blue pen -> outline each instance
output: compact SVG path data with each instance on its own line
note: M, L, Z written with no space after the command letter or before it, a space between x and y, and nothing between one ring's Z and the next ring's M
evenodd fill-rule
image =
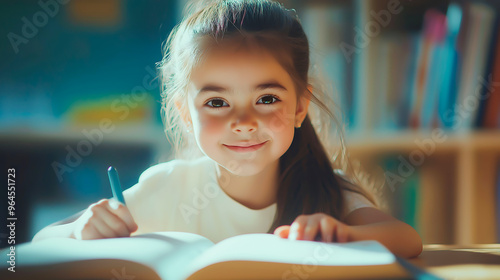
M122 193L122 189L120 183L117 171L116 170L112 165L108 169L108 175L113 195L114 198L121 203L125 205L125 201Z

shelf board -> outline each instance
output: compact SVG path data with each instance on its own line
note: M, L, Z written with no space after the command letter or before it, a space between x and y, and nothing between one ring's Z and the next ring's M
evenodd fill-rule
M37 128L23 127L12 129L4 129L0 130L0 142L6 143L41 143L77 141L88 139L84 132L88 134L97 130L103 135L102 143L113 144L151 144L155 145L164 142L168 142L161 126L134 124L132 125L125 125L117 126L110 132L105 132L94 126L68 126L56 128Z
M436 150L441 152L454 151L461 149L494 150L500 152L500 130L488 131L475 131L467 133L446 132L439 137L433 136L430 131L399 131L383 133L366 134L356 133L348 133L346 137L346 145L349 150L353 152L375 152L379 153L394 152L408 152L419 148L418 143L433 143Z

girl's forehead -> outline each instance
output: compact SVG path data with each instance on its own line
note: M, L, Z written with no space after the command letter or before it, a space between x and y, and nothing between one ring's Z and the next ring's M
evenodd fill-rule
M279 64L277 60L268 52L263 50L253 49L216 49L204 54L202 58L200 63L197 68L209 67L236 66L240 67L245 65L252 66L260 64Z
M260 62L264 59L272 63L279 63L278 54L279 52L283 57L283 52L276 51L278 46L270 46L250 35L247 37L229 37L218 42L210 39L204 42L202 48L204 49L200 53L199 65L203 65L203 62L208 61L210 66L216 66L222 62L247 60L251 59Z
M238 83L243 85L246 83L252 83L261 80L279 80L285 83L292 83L291 78L287 72L273 55L272 53L261 48L216 48L204 54L202 59L198 65L193 70L190 80L197 86L201 86L201 84L209 82L215 82Z

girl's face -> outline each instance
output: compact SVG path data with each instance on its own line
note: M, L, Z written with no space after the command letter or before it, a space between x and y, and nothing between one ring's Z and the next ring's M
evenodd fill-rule
M230 51L218 49L210 52L202 64L195 68L192 74L188 95L188 103L189 113L184 115L184 119L192 129L197 143L203 153L234 174L242 176L251 176L259 173L267 167L276 166L280 157L286 152L293 140L295 126L301 124L307 113L309 102L306 98L297 99L293 81L289 75L269 53L261 50L234 50Z

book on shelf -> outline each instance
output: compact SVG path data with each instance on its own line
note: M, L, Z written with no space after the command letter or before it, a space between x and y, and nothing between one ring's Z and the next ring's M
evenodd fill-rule
M366 44L356 52L353 61L353 81L352 102L353 128L360 130L390 130L394 128L429 129L439 127L449 130L467 131L476 127L498 128L500 124L500 99L496 93L500 78L496 79L500 74L498 59L499 55L498 30L498 4L487 2L471 2L449 3L446 14L439 5L430 5L425 9L425 14L420 11L411 12L414 18L423 17L423 27L416 30L403 26L396 30L380 25L377 33L369 36ZM355 4L356 26L368 26L368 22L374 25L378 22L373 12L376 8L375 1L357 1ZM393 42L397 42L395 46L405 51L394 51ZM482 97L489 91L491 95L486 99ZM393 18L403 23L409 20ZM397 121L393 120L393 115L397 115ZM482 81L489 81L488 86ZM395 99L394 92L399 96Z
M399 60L404 59L408 60L406 65L400 65L401 69L398 71L405 74L403 81L403 85L399 91L400 97L400 101L398 105L398 127L402 129L410 127L410 109L412 105L413 99L412 101L414 91L416 87L416 79L412 78L415 77L417 72L417 66L419 62L417 54L420 48L421 41L421 37L420 33L416 32L411 32L407 40L407 43L402 45L404 49L407 49L406 55L397 59Z
M419 171L418 168L403 170L400 158L392 155L388 155L382 159L382 167L385 171L386 183L386 191L392 214L396 218L406 223L414 228L418 233L420 230L418 213L421 212L419 208L421 203L420 198Z
M330 243L300 240L294 241L282 238L272 234L260 233L246 234L230 237L215 244L203 236L191 233L170 231L134 235L129 237L88 240L79 240L67 238L52 238L34 242L15 245L15 272L9 272L9 262L3 261L1 265L0 279L161 279L165 280L188 279L297 279L305 276L309 279L405 278L410 276L402 265L404 261L394 255L380 243L374 240L358 241L343 243ZM10 252L10 248L4 248L1 252L4 257Z
M460 119L457 124L457 128L463 130L469 130L474 127L478 113L480 98L478 93L481 88L481 78L484 79L486 67L488 48L493 37L493 23L497 12L489 5L485 3L473 3L468 4L465 15L468 17L468 23L465 30L466 36L463 53L463 65L461 75L457 101L458 108L464 108L458 111Z
M483 79L487 81L487 85L483 89L482 95L484 98L482 106L483 110L480 114L480 126L491 129L500 129L500 26L500 17L498 17L496 25L496 33L495 31L496 39L492 47L490 63L491 61L490 69L486 72L487 74Z
M371 114L369 104L373 104L373 96L368 93L369 89L373 88L370 77L370 64L372 63L370 55L370 42L362 32L358 31L359 32L353 33L353 37L358 36L365 39L361 42L356 43L356 39L354 38L357 51L353 54L351 62L353 64L352 75L352 122L350 125L351 130L358 131L365 131L370 129L369 122ZM369 1L355 0L354 3L354 18L353 22L354 26L363 27L367 25L369 19L371 19L369 13L371 6ZM360 41L363 39L357 39Z
M424 96L429 94L425 91L428 89L427 84L429 83L428 79L434 74L428 73L435 71L431 66L433 61L433 55L437 46L437 39L435 33L439 33L439 25L438 21L439 13L431 9L426 12L424 19L424 28L421 34L420 42L418 50L416 54L418 58L416 67L417 67L414 78L415 79L414 86L411 93L411 99L409 122L410 128L418 128L422 126L422 111L424 111Z
M439 87L438 106L437 110L438 120L438 126L445 128L451 128L453 125L453 118L449 118L449 113L453 112L456 101L458 89L460 69L460 57L457 48L457 42L459 33L461 29L462 17L462 7L455 3L449 5L446 16L446 33L442 49L442 55L440 63L442 64L441 83Z
M475 94L478 95L479 104L477 108L477 115L475 119L475 123L472 125L476 128L486 127L482 124L484 123L485 111L489 99L489 95L493 93L490 87L494 85L494 81L492 78L492 73L494 66L496 57L495 59L496 46L499 42L499 39L497 35L499 29L500 21L500 17L496 16L492 22L492 27L490 35L491 39L488 46L485 54L487 58L485 65L484 75L477 78L477 85Z
M412 33L388 36L389 45L388 50L389 55L388 60L388 72L385 81L387 84L387 99L382 109L383 117L381 124L383 129L395 130L407 127L407 125L402 125L402 122L406 122L404 117L401 116L402 110L406 116L407 109L405 102L408 102L405 98L405 89L407 85L408 73L408 69L413 62L410 55L413 50L415 37Z
M422 93L421 101L422 105L419 118L420 128L429 129L435 126L438 98L441 84L444 82L442 78L447 61L442 60L448 51L445 44L446 28L446 15L434 9L431 9L426 12L425 16L426 20L425 37L429 42L429 52L426 75L423 88L425 89Z
M327 2L315 2L305 5L301 12L301 21L310 43L311 62L313 75L318 77L322 84L316 84L330 94L333 101L342 109L348 125L351 121L352 117L352 95L349 94L350 64L353 54L353 46L349 43L350 36L351 16L353 12L353 4L343 1Z
M500 161L497 161L497 167L495 187L496 199L496 235L497 243L500 243Z
M419 183L419 170L415 170L406 180L402 188L401 200L404 205L403 218L404 216L403 222L404 221L411 226L418 232L420 233L420 226L418 222L418 214L420 211L419 207L421 206L420 192Z
M370 110L371 116L370 127L379 130L396 130L398 125L398 108L400 101L400 89L403 85L398 82L404 79L402 67L405 67L408 62L405 56L405 50L399 46L408 44L408 36L397 36L392 34L388 34L379 40L374 39L371 43L371 49L374 53L374 56L378 58L387 58L370 64L372 74L372 83L371 94L375 97Z

